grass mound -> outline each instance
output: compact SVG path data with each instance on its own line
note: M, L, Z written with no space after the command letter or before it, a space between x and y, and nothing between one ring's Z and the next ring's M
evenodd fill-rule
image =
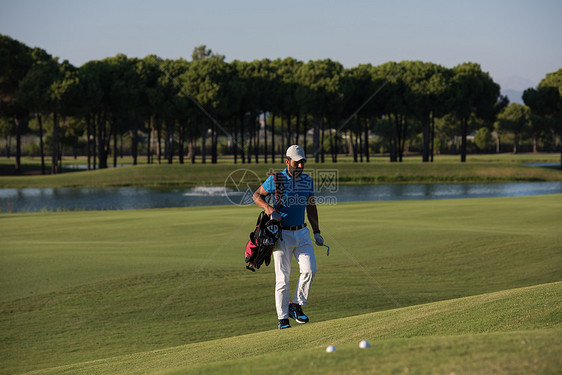
M309 324L282 331L275 330L118 357L50 369L42 373L138 373L142 372L189 373L254 373L258 368L261 373L293 373L295 368L308 373L348 373L352 368L354 373L387 372L408 369L418 372L465 371L479 373L486 373L493 370L527 373L554 371L561 365L562 342L559 338L562 331L562 282L558 282L386 311ZM371 349L361 350L356 345L365 338L372 343ZM327 345L335 345L338 350L328 355L324 350Z

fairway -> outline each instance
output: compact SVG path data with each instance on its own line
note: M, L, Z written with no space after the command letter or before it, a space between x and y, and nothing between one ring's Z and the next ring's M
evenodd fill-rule
M49 373L123 373L142 372L251 373L257 368L280 374L304 362L312 373L346 373L351 367L359 373L399 371L427 372L463 372L486 373L493 369L518 373L553 372L562 365L561 323L562 237L562 195L537 197L353 203L319 207L321 227L332 252L326 257L324 248L317 248L318 271L306 311L312 323L278 332L273 298L274 274L271 266L252 273L244 269L243 248L259 209L239 206L125 211L1 215L0 286L0 360L2 373L18 373L36 370ZM358 353L357 344L362 338L370 341L373 348ZM328 355L324 350L331 343L339 349Z

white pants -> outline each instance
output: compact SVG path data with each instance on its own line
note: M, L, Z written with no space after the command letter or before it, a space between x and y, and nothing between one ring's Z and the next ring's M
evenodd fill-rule
M289 288L292 256L295 257L299 265L300 275L293 298L293 302L302 306L306 305L312 281L317 270L313 246L311 240L309 231L306 227L296 231L282 230L282 240L278 241L274 249L273 254L276 278L275 297L276 308L279 319L285 319L289 317L288 313L289 297Z

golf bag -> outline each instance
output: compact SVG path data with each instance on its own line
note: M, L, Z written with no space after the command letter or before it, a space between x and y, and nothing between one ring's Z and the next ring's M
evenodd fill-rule
M255 270L260 268L263 263L267 266L270 264L272 252L276 242L281 238L281 221L273 220L263 211L259 214L254 231L250 233L249 238L245 250L245 257L246 269L255 272ZM275 183L275 209L279 208L282 203L283 184L283 180L280 172L273 175Z

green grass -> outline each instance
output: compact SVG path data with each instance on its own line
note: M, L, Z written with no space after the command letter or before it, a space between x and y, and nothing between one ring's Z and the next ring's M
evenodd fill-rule
M421 163L420 158L406 158L404 163L389 163L387 158L374 157L371 163L353 163L349 157L343 158L337 163L315 163L311 161L306 165L309 170L338 170L338 182L342 184L381 183L445 183L462 182L489 183L523 181L562 181L562 171L558 168L540 168L523 165L524 162L559 161L559 154L528 154L526 155L479 155L469 157L467 163L459 163L458 157L446 156L437 157L435 163ZM162 187L224 186L228 176L235 170L243 168L252 170L262 182L271 169L281 169L285 165L280 162L273 164L233 164L231 160L226 159L217 164L154 164L150 165L142 164L134 166L92 171L81 171L56 175L12 176L0 176L0 188L47 187L115 187L119 186Z
M467 162L477 162L522 163L545 162L559 163L560 159L560 153L504 153L500 154L471 154L467 155ZM87 166L87 160L86 156L72 157L67 156L63 158L63 168L70 169L75 169L76 166ZM41 162L40 157L33 157L25 156L21 158L23 166L27 166L31 169L40 169ZM435 155L435 163L457 163L461 160L459 155L452 155L444 154L442 155ZM0 168L7 169L15 164L15 158L0 157ZM370 156L371 162L386 162L390 159L388 155L375 154ZM421 163L421 155L406 155L403 161L405 163ZM133 164L133 159L131 156L117 157L117 165L124 165ZM234 158L230 155L218 157L218 164L234 164ZM354 157L340 154L337 161L344 162L352 162ZM139 165L146 165L146 156L140 156L137 161ZM48 155L45 159L46 165L49 169L51 160ZM197 164L201 163L201 157L197 155L196 160ZM173 163L179 163L179 158L174 156ZM109 157L108 162L109 166L113 164L113 159ZM162 159L160 164L167 164L167 159ZM330 154L326 154L326 161L331 160ZM184 162L190 165L190 160L186 158ZM263 162L263 155L260 155L260 162ZM280 162L279 155L276 155L276 160ZM206 162L211 162L209 156ZM271 160L270 155L268 155L268 160ZM237 163L241 163L240 158Z
M164 373L254 373L292 374L297 367L300 372L319 374L330 373L389 373L407 368L416 373L465 372L487 373L491 370L526 374L550 371L554 373L562 363L560 356L562 349L562 282L558 282L458 299L314 323L281 332L275 330L139 353L55 368L43 373L117 373L157 371ZM365 338L373 344L370 349L360 350L357 343ZM337 351L330 354L324 353L327 345L336 345Z
M461 355L458 366L472 366L469 360L473 354L477 366L499 359L509 365L523 349L516 345L523 339L530 343L520 364L533 366L532 354L539 351L547 369L558 364L553 358L560 358L559 301L550 297L554 287L559 297L559 285L545 287L544 294L522 297L495 308L483 300L496 301L513 295L506 290L556 282L562 280L562 215L562 195L515 198L353 203L319 207L321 226L327 242L332 248L329 258L321 247L317 252L319 271L314 283L309 306L305 309L314 324L295 327L289 333L272 331L276 324L273 297L274 274L271 266L253 274L243 269L243 248L258 211L255 207L216 207L103 212L79 212L0 215L0 354L1 372L14 373L64 366L94 373L95 365L80 363L99 360L121 372L164 370L189 365L188 359L234 351L226 362L210 364L202 358L197 367L202 373L247 371L264 362L277 373L279 362L326 358L323 351L329 337L338 347L338 361L368 373L373 359L357 362L351 348L356 345L357 333L366 333L372 343L384 340L384 351L400 369L435 351L439 358L425 363L426 368L444 365ZM267 342L277 341L279 346L263 358L249 359ZM153 353L177 352L170 365L161 366ZM333 323L338 327L333 333L356 332L341 342L330 336ZM483 296L476 304L454 299L497 292L501 295ZM472 355L463 357L457 343L470 342L466 350ZM332 369L330 360L318 366L319 372ZM418 325L405 324L417 314L420 318ZM308 349L301 353L293 351L295 343ZM434 315L422 313L434 308L440 311ZM232 349L224 349L228 342L237 343ZM399 353L413 353L398 361ZM332 371L345 372L343 368L335 366ZM490 350L497 345L506 351ZM440 301L436 306L419 306Z

